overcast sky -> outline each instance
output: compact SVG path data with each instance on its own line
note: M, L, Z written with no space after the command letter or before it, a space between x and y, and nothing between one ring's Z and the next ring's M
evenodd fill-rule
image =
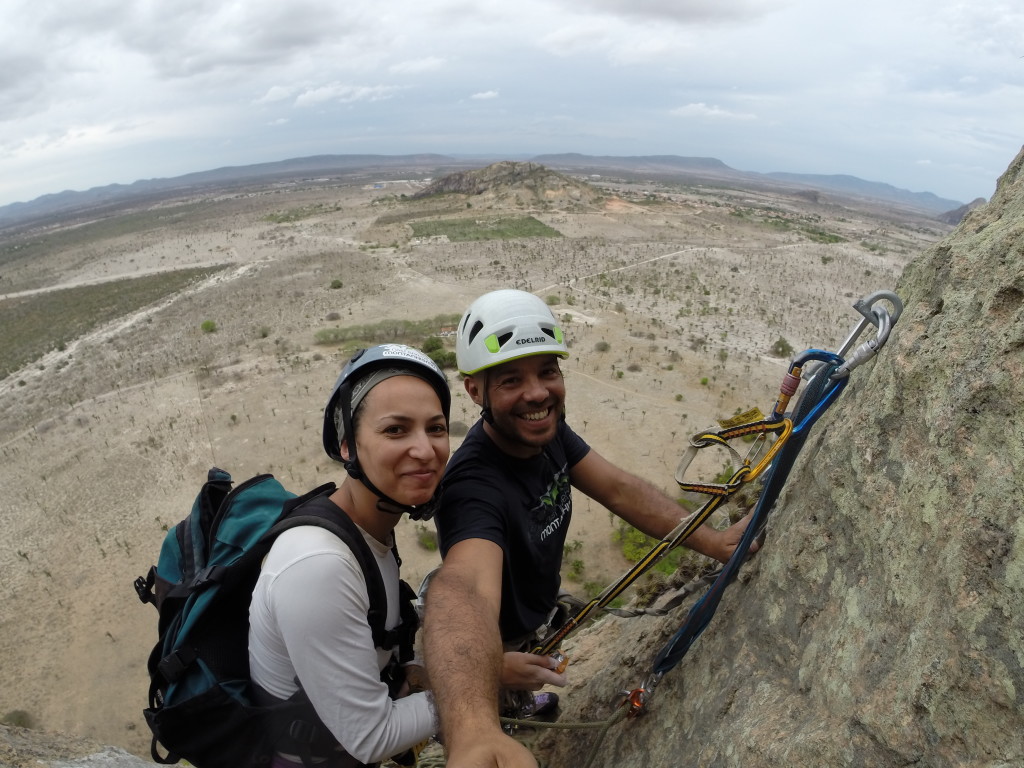
M968 3L946 0L298 0L5 0L0 28L0 205L54 192L318 154L484 154L511 158L559 152L611 155L668 154L717 158L739 170L851 175L965 202L992 194L997 179L1024 144L1024 4L1017 0Z

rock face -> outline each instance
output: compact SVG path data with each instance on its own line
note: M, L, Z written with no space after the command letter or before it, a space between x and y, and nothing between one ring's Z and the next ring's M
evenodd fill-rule
M103 746L91 740L66 736L61 734L0 725L0 766L7 768L143 768L157 765L141 759L117 748Z
M681 664L664 678L644 716L612 727L598 750L592 765L707 766L1014 766L1024 764L1024 525L1019 510L1024 489L1024 420L1024 150L1001 178L991 203L970 213L956 231L909 266L896 289L907 307L882 354L858 370L839 401L822 417L804 448L771 520L768 544L730 588L714 620ZM617 687L632 687L643 681L654 654L686 616L684 608L667 617L603 621L580 640L564 719L596 720L608 716L607 700ZM543 736L540 745L553 766L583 765L582 752L595 738L580 731Z
M598 201L599 195L594 189L536 163L503 161L481 169L452 173L434 182L413 197L420 198L441 194L458 194L482 199L474 203L474 207L489 203L500 206L535 206L560 208L585 204L592 205Z

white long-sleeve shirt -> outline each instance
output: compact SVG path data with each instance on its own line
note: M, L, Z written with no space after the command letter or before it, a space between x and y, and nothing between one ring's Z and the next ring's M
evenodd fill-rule
M347 752L363 763L374 763L395 755L428 738L436 729L436 718L430 698L422 692L393 701L379 675L391 659L391 652L375 649L367 617L369 601L365 579L354 554L344 542L323 528L302 525L278 536L263 564L250 607L249 657L252 680L269 693L284 700L297 691L296 676L323 722ZM388 547L363 532L383 576L388 606L386 629L400 624L397 565Z

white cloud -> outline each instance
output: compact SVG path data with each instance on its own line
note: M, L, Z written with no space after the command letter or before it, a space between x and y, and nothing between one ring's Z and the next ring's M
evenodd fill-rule
M495 99L499 97L499 92L496 90L491 90L487 91L471 94L470 98L476 100L490 100Z
M295 88L288 86L279 86L275 85L268 90L263 96L253 101L254 104L269 104L288 100L295 93Z
M307 90L297 96L295 100L295 107L309 107L327 102L350 103L360 101L374 101L391 98L400 88L396 86L357 86L337 83L327 85Z
M714 105L709 106L703 102L690 104L670 110L670 114L679 117L707 119L737 120L742 121L757 120L756 115L730 111Z
M433 56L430 56L418 59L401 61L390 66L389 71L396 74L415 74L436 71L442 68L445 64L445 60L439 57Z

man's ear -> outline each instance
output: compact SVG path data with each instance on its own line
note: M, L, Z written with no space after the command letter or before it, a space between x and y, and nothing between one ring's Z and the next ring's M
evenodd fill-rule
M478 382L474 376L466 376L463 380L465 390L475 404L482 405L483 400L482 395L480 382Z
M343 439L339 447L339 452L342 458L346 461L350 459L349 450L347 439Z

